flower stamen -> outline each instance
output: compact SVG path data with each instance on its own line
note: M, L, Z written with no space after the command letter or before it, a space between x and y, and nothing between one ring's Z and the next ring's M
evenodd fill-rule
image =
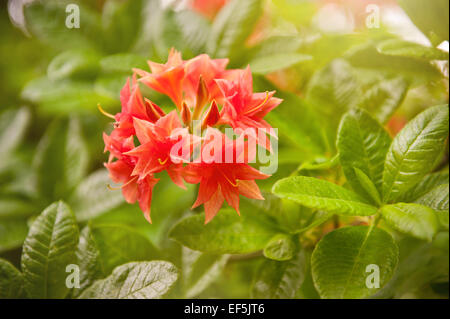
M99 102L97 106L98 108L98 109L101 113L107 117L111 118L115 120L115 117L111 114L107 112L101 107L100 103Z

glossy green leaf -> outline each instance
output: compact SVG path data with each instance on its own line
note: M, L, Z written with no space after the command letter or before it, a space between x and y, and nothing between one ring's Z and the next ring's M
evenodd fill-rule
M283 261L265 260L258 268L254 278L251 290L251 294L252 298L261 299L292 299L304 281L307 267L307 261L304 252L300 252L296 257L288 261Z
M293 238L285 234L277 234L270 240L264 248L263 253L265 257L275 260L280 261L284 261L292 259L295 253L296 249L296 244L293 240Z
M253 73L258 74L267 74L279 70L285 69L293 66L304 61L308 61L312 59L312 56L296 53L278 53L272 55L261 57L255 59L250 62L250 66Z
M81 181L70 198L69 202L75 214L78 221L85 221L96 217L118 206L124 202L123 196L120 190L112 190L107 187L111 182L108 172L104 169L101 169L94 172Z
M83 229L78 247L77 254L80 267L80 285L81 291L92 284L94 280L101 279L106 277L111 274L114 268L128 262L135 261L142 261L158 259L161 255L149 240L132 229L122 225L91 225Z
M355 167L355 173L358 181L362 188L377 205L381 205L381 199L377 188L376 187L367 175L361 170Z
M449 184L449 172L437 172L428 174L418 183L397 199L400 202L412 202L429 192L436 187L445 184Z
M437 48L432 47L428 47L412 42L405 41L398 39L392 39L381 42L377 47L378 51L383 54L395 56L403 56L421 59L428 60L448 60L449 56L448 52L443 51Z
M68 122L62 121L55 121L50 125L38 146L33 163L37 176L37 184L42 195L51 200L65 197L79 183L86 173L88 165L89 157L88 150L82 135L81 130L80 123L76 117L72 117Z
M342 165L347 180L354 190L366 198L368 194L354 168L358 169L368 177L373 183L378 191L381 192L382 179L384 163L385 158L391 142L391 138L381 125L365 111L360 109L353 109L344 115L339 128L337 142L337 148L339 152L339 159Z
M0 299L16 299L25 297L24 284L23 277L19 270L18 270L10 263L4 259L0 259Z
M251 253L263 249L267 243L278 231L270 224L248 212L242 211L240 217L235 211L227 210L221 210L212 221L205 225L203 214L196 215L185 218L175 225L168 235L183 245L195 250L211 253Z
M444 184L434 188L427 193L423 195L414 202L432 208L435 212L441 225L448 230L449 226L449 184Z
M402 203L398 203L396 204L388 205L381 207L381 214L388 224L392 226L399 231L421 239L431 241L434 235L437 233L439 226L438 220L433 210L422 205Z
M433 164L441 152L449 131L449 114L448 105L433 106L421 113L407 124L394 139L388 152L384 166L383 179L383 202L391 202L407 191L420 181L433 167Z
M260 15L262 5L260 0L232 0L224 6L214 20L211 31L207 44L207 52L215 57L229 57L233 55L237 55L242 49L242 46L246 39L251 33Z
M79 299L158 299L165 295L175 283L178 277L178 272L175 266L168 262L162 261L151 261L149 262L133 262L117 267L109 277L98 281L82 293Z
M66 267L72 264L76 264L76 257L75 253L78 240L78 229L75 218L69 207L64 202L57 202L45 209L32 225L23 247L21 266L24 276L26 289L30 298L64 298L70 289L66 286Z
M352 216L369 216L377 213L377 208L369 204L357 194L335 184L322 180L314 178L302 176L296 176L283 179L276 182L272 190L274 194L282 198L287 198L307 207L315 209L323 210L337 214Z
M355 226L337 229L325 235L316 246L311 258L312 275L317 290L322 298L345 299L352 299L365 298L373 295L388 282L393 274L398 261L398 248L391 235L379 228L371 228L367 226ZM379 272L379 288L376 287L376 270L371 270L372 265L377 265ZM375 276L372 281L371 275Z

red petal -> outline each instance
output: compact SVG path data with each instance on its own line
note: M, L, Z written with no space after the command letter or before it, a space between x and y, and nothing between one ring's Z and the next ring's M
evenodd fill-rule
M205 224L209 223L216 215L222 206L223 204L224 198L220 189L221 188L218 188L211 198L210 199L210 200L204 203L205 215Z
M264 200L264 198L261 194L259 188L254 180L239 180L238 186L240 194L246 197L260 200Z

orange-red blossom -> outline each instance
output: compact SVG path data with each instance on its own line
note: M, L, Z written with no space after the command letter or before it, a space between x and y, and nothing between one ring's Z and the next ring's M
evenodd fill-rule
M128 203L138 202L146 218L151 223L150 212L153 187L159 182L155 175L165 170L174 183L180 187L185 188L184 181L191 184L199 184L199 192L193 208L203 204L206 217L205 222L209 222L217 213L225 201L239 213L239 196L263 200L255 180L269 177L249 165L252 156L242 135L236 140L229 139L218 129L228 125L236 131L254 129L256 138L256 130L260 128L271 129L270 125L263 120L264 116L279 104L281 100L273 97L274 92L253 93L251 69L226 69L228 59L212 59L205 53L189 60L183 60L179 52L171 50L167 63L160 64L149 61L151 72L135 69L132 80L128 79L120 94L122 111L114 116L114 128L110 135L104 134L105 150L111 154L105 166L109 171L111 179L116 183L121 183L122 193ZM139 82L171 98L177 108L166 114L158 105L142 96L139 87ZM212 159L199 156L193 151L197 146L200 150L200 155L213 149L215 153ZM270 149L270 144L267 139L258 138L258 144ZM183 143L183 154L174 154L173 148ZM207 133L203 135L197 133L193 123L200 123L200 128ZM227 152L233 154L233 161L224 160Z

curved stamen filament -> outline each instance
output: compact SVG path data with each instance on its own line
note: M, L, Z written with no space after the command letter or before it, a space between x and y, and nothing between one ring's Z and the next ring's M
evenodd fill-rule
M234 187L238 187L238 181L235 182L237 183L233 183L225 174L226 173L221 172L222 174L229 183Z
M269 93L270 92L266 91L266 96L262 103L261 103L255 107L245 112L244 114L248 114L258 109L264 105L268 101L269 97Z
M104 115L115 120L115 117L111 114L107 112L101 107L100 102L97 106L100 112Z
M124 184L119 187L113 187L109 184L107 185L108 189L113 190L119 190L127 186L133 182L137 180L138 176L136 176L134 177Z
M169 158L168 156L164 161L160 161L162 160L159 158L158 159L159 164L162 165L166 164Z

